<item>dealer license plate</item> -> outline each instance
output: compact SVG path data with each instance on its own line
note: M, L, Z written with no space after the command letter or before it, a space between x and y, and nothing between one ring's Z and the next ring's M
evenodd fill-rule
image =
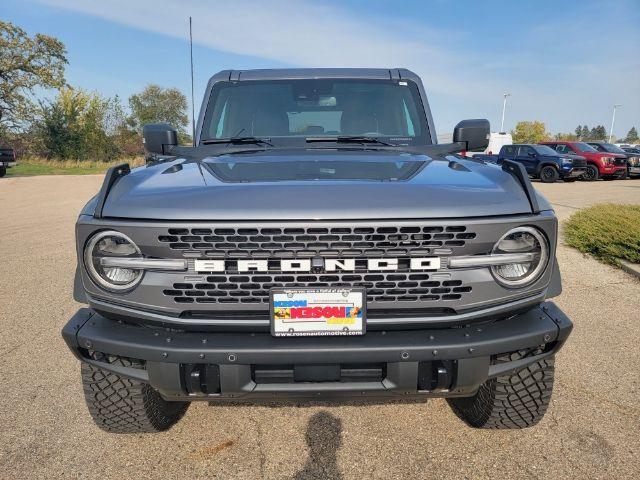
M280 288L271 290L271 331L274 336L326 336L363 335L365 331L365 291L361 288Z

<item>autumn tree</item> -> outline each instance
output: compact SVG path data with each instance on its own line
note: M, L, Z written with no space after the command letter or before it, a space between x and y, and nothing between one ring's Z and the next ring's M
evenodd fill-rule
M558 141L576 141L581 139L576 135L571 133L570 133L559 133L555 134L554 139Z
M544 123L539 121L522 121L517 123L515 129L511 131L512 138L514 143L536 143L550 139L550 134L546 131L546 127Z
M40 104L41 115L34 123L37 127L35 132L41 139L42 150L41 154L49 158L82 160L108 160L118 156L122 153L116 141L118 135L124 125L124 115L118 98L104 98L99 93L63 87L55 99Z
M50 88L59 89L65 85L64 73L67 62L65 45L56 38L38 33L31 37L22 29L8 22L0 21L0 136L24 127L35 110L32 98L36 88Z

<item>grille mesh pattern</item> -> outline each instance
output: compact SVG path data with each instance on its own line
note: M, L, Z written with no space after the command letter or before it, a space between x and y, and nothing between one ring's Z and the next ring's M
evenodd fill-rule
M476 234L467 230L465 226L412 226L408 227L345 227L331 228L319 227L297 228L169 228L167 233L158 236L158 241L172 249L187 252L194 252L212 258L306 258L318 255L326 257L385 256L417 256L429 254L433 248L464 247L466 241L476 238Z
M586 161L582 159L576 158L575 157L572 161L574 167L585 167L586 165Z
M275 287L365 287L367 291L367 302L407 302L447 300L460 300L463 294L471 291L471 287L463 285L460 280L435 280L425 273L360 273L302 274L257 274L219 275L206 276L207 283L175 283L172 289L167 289L162 292L179 303L222 304L265 304L269 302L269 289Z

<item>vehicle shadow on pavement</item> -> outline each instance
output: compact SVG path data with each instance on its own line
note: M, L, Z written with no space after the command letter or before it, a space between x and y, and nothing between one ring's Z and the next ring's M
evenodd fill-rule
M296 474L293 478L297 480L324 479L342 479L343 477L337 466L337 452L341 446L342 438L342 423L340 419L325 411L321 411L313 415L309 420L306 431L306 442L309 448L309 457L303 469Z

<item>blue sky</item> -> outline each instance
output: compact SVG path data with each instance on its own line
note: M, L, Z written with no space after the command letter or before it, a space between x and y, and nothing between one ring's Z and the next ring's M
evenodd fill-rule
M511 92L505 124L510 130L518 120L542 120L551 132L572 131L578 123L603 124L609 130L613 103L623 104L616 117L615 135L624 136L631 126L640 127L640 0L602 1L499 1L407 0L402 2L367 0L291 1L103 0L2 0L0 15L31 33L39 32L59 37L68 48L67 80L73 85L126 99L152 81L166 87L176 87L189 95L188 16L193 16L196 81L196 106L198 110L207 79L218 70L294 66L335 66L407 67L423 77L439 134L448 133L459 119L484 117L490 120L494 131L499 128L503 92Z

